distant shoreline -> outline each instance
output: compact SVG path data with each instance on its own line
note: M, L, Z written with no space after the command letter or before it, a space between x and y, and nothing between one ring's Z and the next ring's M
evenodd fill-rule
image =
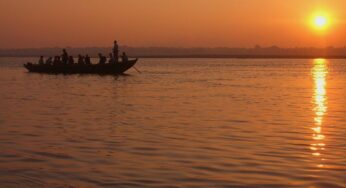
M136 58L163 58L161 59L168 58L174 58L179 59L187 58L185 59L193 58L197 58L206 59L210 58L217 59L320 59L318 58L325 59L346 59L346 56L284 56L266 55L195 55L191 56L136 56Z
M281 48L276 46L266 47L255 46L254 48L229 48L225 47L215 48L185 48L163 47L139 47L119 46L120 50L119 53L126 52L129 57L146 58L222 58L245 59L313 59L317 58L336 59L346 59L346 47L336 48L332 47L324 48ZM38 48L16 49L0 49L0 57L37 57L41 56L48 57L53 57L61 54L62 48L58 47L53 48ZM112 51L112 47L91 47L79 48L67 47L66 49L69 54L75 57L79 54L84 55L88 54L91 57L97 57L99 52L107 56Z
M153 55L149 56L130 56L130 58L154 59L206 59L346 59L346 56L289 56L269 55L160 55L154 56L156 55ZM38 57L36 56L24 56L8 55L6 56L0 56L0 58L29 58ZM92 56L92 58L99 58L96 56Z

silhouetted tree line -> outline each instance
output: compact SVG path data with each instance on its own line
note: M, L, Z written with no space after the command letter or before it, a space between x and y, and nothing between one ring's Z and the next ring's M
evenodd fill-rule
M289 57L307 58L314 57L327 57L346 58L346 46L342 48L335 48L331 47L325 48L281 48L276 46L266 47L256 46L252 48L228 48L224 47L214 48L180 48L158 47L129 47L125 46L121 47L124 51L127 51L130 56L135 57L237 57L241 58L262 57ZM47 56L52 56L64 48L33 48L31 49L4 49L0 50L0 56L5 57L12 57L10 56L19 57L38 56L42 55ZM66 48L72 56L76 56L79 54L90 54L91 57L97 57L99 53L107 54L113 48L109 47L90 47L86 48Z

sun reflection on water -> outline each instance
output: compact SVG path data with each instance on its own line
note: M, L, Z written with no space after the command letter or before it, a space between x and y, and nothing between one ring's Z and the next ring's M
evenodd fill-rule
M324 117L327 112L327 102L328 102L326 86L327 85L326 78L328 74L327 63L326 59L314 59L314 66L312 70L312 74L314 82L314 93L313 97L314 105L314 111L315 115L314 120L314 127L312 128L313 132L313 142L310 147L313 156L317 157L322 161L316 167L322 168L324 167L323 163L324 159L322 153L325 149L325 144L324 142L325 136L323 133L323 123Z

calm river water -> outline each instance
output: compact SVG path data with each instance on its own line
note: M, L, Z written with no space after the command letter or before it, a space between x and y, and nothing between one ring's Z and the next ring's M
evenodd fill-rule
M73 75L51 75L27 73L21 64L33 58L0 58L0 185L7 188L30 187L178 187L261 187L265 188L278 187L323 187L327 188L346 187L346 60L330 60L318 59L312 60L240 59L141 59L137 65L142 74L130 69L125 76Z

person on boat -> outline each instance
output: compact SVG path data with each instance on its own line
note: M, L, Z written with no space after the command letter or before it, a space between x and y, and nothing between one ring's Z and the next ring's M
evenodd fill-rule
M79 65L83 65L84 63L84 57L83 56L79 54L78 57L78 63Z
M50 57L46 60L46 64L49 65L51 65L53 61L53 59L54 58Z
M106 57L104 56L100 53L98 54L99 56L99 64L105 64L106 62Z
M110 53L109 56L109 64L114 64L115 62L115 61L114 57L112 53Z
M114 42L113 52L113 56L116 64L117 62L118 64L119 54L119 49L116 39Z
M89 58L88 53L85 57L85 64L90 65L91 63L90 56Z
M53 65L56 65L57 63L57 56L55 56L53 60Z
M123 64L124 63L128 62L128 57L124 51L122 54L122 58L121 56L122 60Z
M70 65L74 64L74 60L73 56L69 56L68 63L68 64L72 64Z
M69 57L67 51L66 53L66 49L63 49L63 54L61 56L63 64L67 64L69 60Z
M53 63L53 65L60 65L61 63L60 56L55 56Z
M40 56L39 63L41 65L45 64L44 63L44 61L43 56Z

